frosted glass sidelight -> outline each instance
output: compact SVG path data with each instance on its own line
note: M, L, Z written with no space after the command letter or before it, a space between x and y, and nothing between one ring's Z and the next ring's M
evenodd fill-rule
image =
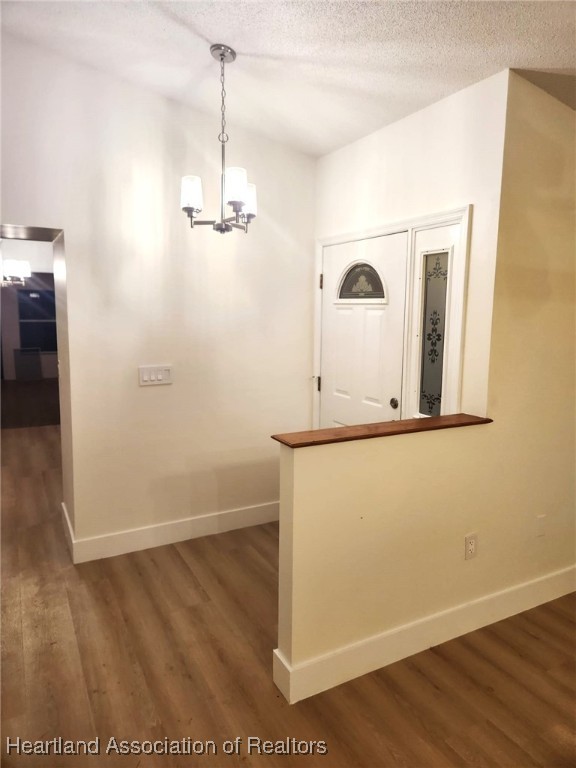
M424 304L422 324L422 352L421 356L420 413L432 416L441 414L444 350L448 264L448 250L426 254L424 258Z

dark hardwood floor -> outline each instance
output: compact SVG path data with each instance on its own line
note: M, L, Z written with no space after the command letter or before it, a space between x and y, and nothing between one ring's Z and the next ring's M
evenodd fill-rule
M54 425L58 425L60 421L58 378L50 379L26 380L1 380L1 429Z
M476 768L573 768L576 763L574 743L575 709L575 596L567 596L437 647L289 707L272 682L272 650L276 644L278 530L275 523L74 566L65 545L60 516L59 428L49 426L2 431L2 735L3 766L166 768L209 766L308 766L314 768L446 768L470 766ZM6 739L48 740L58 736L71 740L100 738L103 753L110 737L132 740L190 739L217 744L218 755L139 755L61 756L6 754ZM247 740L249 736L269 740L326 741L327 755L248 754ZM222 745L238 736L243 739L240 755L224 755Z

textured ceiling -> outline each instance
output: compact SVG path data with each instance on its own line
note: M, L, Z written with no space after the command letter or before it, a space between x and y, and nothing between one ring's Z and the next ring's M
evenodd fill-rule
M237 49L238 59L227 68L228 124L231 135L237 124L271 136L313 155L324 154L505 68L515 68L537 84L574 105L576 64L576 2L481 2L337 1L309 0L304 2L279 0L253 1L100 2L2 2L2 26L9 32L213 114L219 113L219 69L209 52L209 43L223 42Z

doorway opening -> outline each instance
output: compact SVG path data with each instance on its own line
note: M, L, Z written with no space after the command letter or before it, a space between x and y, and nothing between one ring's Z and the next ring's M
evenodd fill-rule
M60 423L55 295L52 242L16 239L3 239L0 243L4 279L2 285L1 306L1 428L16 428L55 425ZM26 273L27 277L14 280L7 274L12 271Z
M8 374L9 364L15 380L18 373L22 381L35 382L51 381L53 403L50 407L52 420L58 415L60 440L62 467L62 512L68 519L73 520L73 468L69 350L66 267L63 230L30 226L1 224L0 229L0 240L3 261L8 250L26 249L26 244L36 244L36 250L41 250L38 244L43 244L47 249L43 257L49 261L47 254L52 256L52 271L40 266L33 282L23 287L23 294L16 293L13 297L17 319L17 343L11 347L12 361L5 353L4 342L1 356L3 377ZM34 407L39 418L46 409L45 405L29 407L25 397L21 408L30 415ZM35 401L37 391L28 398Z

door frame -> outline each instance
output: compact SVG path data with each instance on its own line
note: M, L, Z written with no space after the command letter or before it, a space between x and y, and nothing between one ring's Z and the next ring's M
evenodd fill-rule
M74 503L71 386L68 320L67 287L64 230L54 228L20 225L0 224L0 240L8 240L12 239L32 241L51 242L53 247L54 281L56 304L56 316L58 359L58 380L60 411L60 427L63 491L62 507L67 523L65 530L70 545L69 531L73 528Z
M408 253L403 353L402 404L400 419L426 416L418 412L413 393L420 374L420 350L419 335L422 312L420 261L415 251L417 232L450 225L460 224L460 238L452 254L447 300L447 323L444 350L444 367L442 413L456 413L460 411L465 330L466 295L473 207L471 204L455 209L416 217L393 223L316 240L314 274L314 314L312 396L312 406L313 428L318 429L320 425L320 393L317 385L321 370L322 318L322 300L321 277L323 270L324 247L404 232L408 233Z

